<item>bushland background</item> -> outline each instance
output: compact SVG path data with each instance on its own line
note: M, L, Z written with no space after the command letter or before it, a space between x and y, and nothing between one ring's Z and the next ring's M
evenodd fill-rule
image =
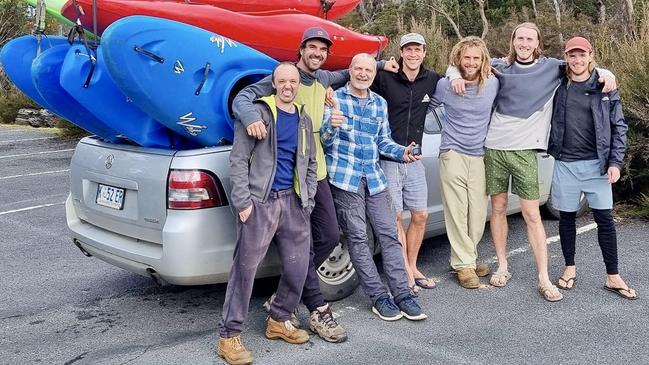
M391 42L381 58L398 57L398 39L401 34L412 31L423 34L428 44L426 66L442 73L446 69L450 48L461 36L478 35L486 39L492 58L507 55L512 28L518 23L528 21L536 23L542 31L542 46L544 55L561 58L564 41L573 36L583 36L591 40L595 48L595 57L598 64L609 69L616 75L626 117L629 125L627 157L621 181L613 187L623 215L649 219L649 0L364 0L358 8L337 23L358 31L390 36ZM32 10L20 0L0 0L0 46L17 36L29 33L33 26ZM0 123L13 123L20 108L38 107L15 88L0 69ZM50 34L67 32L65 28L50 19L45 30ZM73 125L60 120L59 126L64 134L77 133Z

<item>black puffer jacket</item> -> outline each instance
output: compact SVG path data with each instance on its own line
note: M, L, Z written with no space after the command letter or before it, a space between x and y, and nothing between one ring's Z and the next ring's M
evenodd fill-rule
M597 82L599 76L595 70L595 75L589 79L588 94L590 98L590 105L594 121L597 153L602 176L607 173L608 167L615 166L621 169L626 149L626 134L628 127L624 119L618 90L607 93L602 93L602 85ZM553 115L551 125L548 153L556 159L561 159L561 155L564 144L564 137L566 121L566 106L568 79L564 78L555 94Z
M437 73L426 69L422 66L415 80L411 82L403 72L403 65L400 61L400 69L398 73L383 71L378 72L371 89L386 99L388 106L389 123L393 140L402 145L407 146L413 141L421 145L427 108L430 100L434 94L437 83L440 77Z

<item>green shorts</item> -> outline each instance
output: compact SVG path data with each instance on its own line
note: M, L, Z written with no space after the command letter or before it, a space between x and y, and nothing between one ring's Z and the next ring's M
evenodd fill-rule
M487 193L491 195L508 192L510 177L512 182L512 192L521 198L529 200L537 200L540 198L538 178L538 169L537 152L534 150L517 150L513 151L499 150L493 150L487 148L484 160L485 164L486 182Z

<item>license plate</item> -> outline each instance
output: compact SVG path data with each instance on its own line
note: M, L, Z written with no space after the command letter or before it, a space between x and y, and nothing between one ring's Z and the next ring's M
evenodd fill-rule
M97 192L96 197L96 204L104 206L114 209L120 210L123 208L124 200L124 189L102 184L98 184Z

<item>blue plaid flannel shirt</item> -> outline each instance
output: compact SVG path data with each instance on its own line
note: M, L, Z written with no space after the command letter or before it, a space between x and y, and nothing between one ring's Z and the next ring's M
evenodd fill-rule
M347 85L336 90L335 95L339 102L344 118L342 125L337 128L331 127L331 107L325 107L323 122L320 131L326 157L327 170L330 183L343 190L354 193L358 192L361 179L366 178L370 196L387 189L387 181L379 163L379 153L396 161L402 161L405 148L392 140L388 121L387 102L379 95L369 90L369 96L364 108L356 96L352 95Z

